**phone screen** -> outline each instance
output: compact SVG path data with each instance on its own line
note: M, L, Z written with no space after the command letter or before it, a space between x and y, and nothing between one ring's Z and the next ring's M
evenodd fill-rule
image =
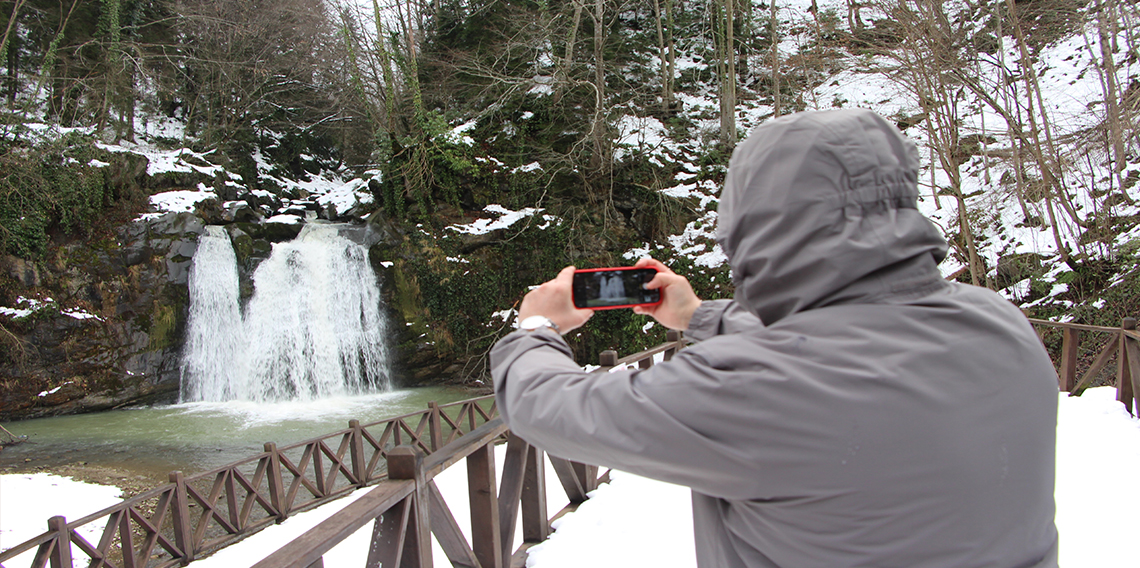
M575 271L573 282L573 301L576 308L607 309L629 307L636 305L655 304L661 301L659 290L645 290L643 285L653 279L657 271L651 268L604 268Z

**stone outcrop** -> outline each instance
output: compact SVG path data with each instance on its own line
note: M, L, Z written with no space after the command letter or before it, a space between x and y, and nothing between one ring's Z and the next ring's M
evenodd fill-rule
M0 276L19 282L22 296L39 300L26 316L0 318L6 336L4 365L0 370L0 420L114 408L122 405L175 400L178 389L178 355L186 308L188 270L205 223L192 213L173 213L149 220L133 222L118 228L112 236L99 241L70 242L55 248L51 257L36 263L7 256L0 264Z

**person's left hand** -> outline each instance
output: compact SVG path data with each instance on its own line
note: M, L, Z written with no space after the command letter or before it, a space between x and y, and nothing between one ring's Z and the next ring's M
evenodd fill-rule
M575 308L572 299L572 285L575 266L568 266L561 271L556 278L543 284L527 293L520 306L518 317L519 321L535 315L545 316L557 325L562 335L585 324L593 314L593 310Z

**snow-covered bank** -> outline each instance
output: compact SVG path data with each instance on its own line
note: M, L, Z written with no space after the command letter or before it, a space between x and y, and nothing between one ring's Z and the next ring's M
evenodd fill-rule
M38 536L47 530L47 518L60 515L70 520L75 520L115 504L121 500L121 490L117 487L97 485L76 481L69 478L44 473L0 475L0 550L5 550ZM102 519L80 528L79 533L90 542L98 542L106 520ZM33 549L5 563L9 567L30 566L37 550ZM75 547L76 558L86 558Z
M1067 568L1125 568L1137 565L1130 547L1118 545L1123 535L1140 533L1140 494L1120 490L1119 480L1128 479L1140 470L1140 421L1128 415L1110 387L1090 389L1079 399L1060 392L1057 441L1056 522L1061 535L1060 561ZM548 541L531 549L528 568L560 568L564 566L614 566L695 567L689 490L622 472L611 472L612 482L599 488L577 511L554 522L555 532ZM118 489L84 484L52 476L0 475L0 548L13 546L44 531L48 517L59 513L73 519L114 503ZM369 490L363 489L342 500L292 518L192 565L200 568L237 568L251 565L349 504ZM435 479L461 528L469 535L469 514L464 467L459 466L448 469ZM371 528L367 526L326 555L325 566L363 566ZM565 504L565 496L557 483L557 475L548 467L548 513L553 514ZM444 568L450 564L437 544L432 551L436 567ZM26 561L7 563L12 567L29 565L31 557ZM503 451L498 451L498 471L502 470Z

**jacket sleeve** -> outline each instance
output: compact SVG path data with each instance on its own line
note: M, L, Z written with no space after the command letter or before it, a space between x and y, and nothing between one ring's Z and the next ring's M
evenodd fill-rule
M679 353L668 364L642 369L587 373L573 361L569 347L553 330L517 331L500 340L490 353L498 410L515 434L556 456L591 464L611 467L694 488L707 495L742 499L754 494L755 479L741 477L750 470L748 458L714 433L703 433L668 411L681 398L687 398L694 388L716 388L722 379L688 349Z
M689 327L685 332L685 336L695 341L701 341L717 335L736 333L757 328L763 325L757 316L747 310L734 300L712 300L703 302L694 313L690 321Z

